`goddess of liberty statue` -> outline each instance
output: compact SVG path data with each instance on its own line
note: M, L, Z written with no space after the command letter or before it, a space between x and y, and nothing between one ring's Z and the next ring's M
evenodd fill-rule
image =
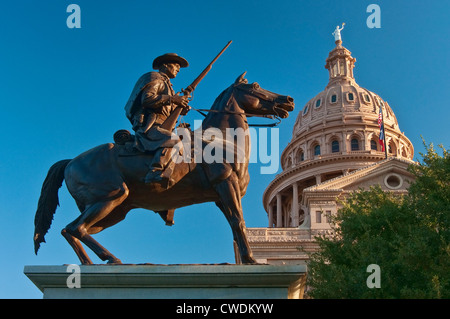
M335 38L335 42L340 41L342 41L341 36L341 31L344 29L345 23L342 23L342 27L340 29L339 26L336 26L336 28L332 34Z

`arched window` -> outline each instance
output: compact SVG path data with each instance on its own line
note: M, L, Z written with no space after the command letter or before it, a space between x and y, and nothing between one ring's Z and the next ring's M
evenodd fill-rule
M377 148L377 142L375 140L371 140L371 142L370 140L371 150L375 150L376 152Z
M331 144L331 149L332 153L336 153L340 151L339 142L337 140L333 140Z
M359 149L359 143L358 139L354 138L351 141L351 151L358 151Z
M286 162L286 167L288 168L292 166L292 161L290 156L288 156Z
M298 162L300 162L304 161L304 154L303 150L301 150L298 152L298 156L297 158Z
M402 150L402 157L408 157L407 152L407 150L405 146L404 146Z
M388 149L388 153L394 155L392 156L397 156L397 150L395 144L393 142L389 142Z
M316 144L318 145L315 145L313 151L314 149L314 156L317 156L321 154L320 145Z
M348 93L348 100L350 101L354 101L354 97L353 93Z

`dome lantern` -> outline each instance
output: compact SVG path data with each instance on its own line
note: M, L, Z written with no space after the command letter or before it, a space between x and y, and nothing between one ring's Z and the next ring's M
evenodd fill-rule
M329 86L337 82L348 81L350 83L355 81L353 73L353 69L356 61L356 59L351 56L351 52L342 46L342 40L336 40L336 47L330 52L326 62L325 68L329 71Z

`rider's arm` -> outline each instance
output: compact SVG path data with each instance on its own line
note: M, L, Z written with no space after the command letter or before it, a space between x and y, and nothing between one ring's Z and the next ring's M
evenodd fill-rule
M148 84L146 88L143 92L141 98L141 105L145 108L161 109L163 106L171 104L171 95L162 94L164 91L164 81L154 81Z

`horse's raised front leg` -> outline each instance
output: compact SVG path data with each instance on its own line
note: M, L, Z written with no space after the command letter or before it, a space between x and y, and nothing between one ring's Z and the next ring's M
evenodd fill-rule
M253 256L247 239L245 223L242 210L240 192L237 178L233 173L229 178L215 185L216 192L218 193L221 200L215 204L222 210L232 229L234 241L235 241L238 247L242 262L245 264L253 264L257 263Z

